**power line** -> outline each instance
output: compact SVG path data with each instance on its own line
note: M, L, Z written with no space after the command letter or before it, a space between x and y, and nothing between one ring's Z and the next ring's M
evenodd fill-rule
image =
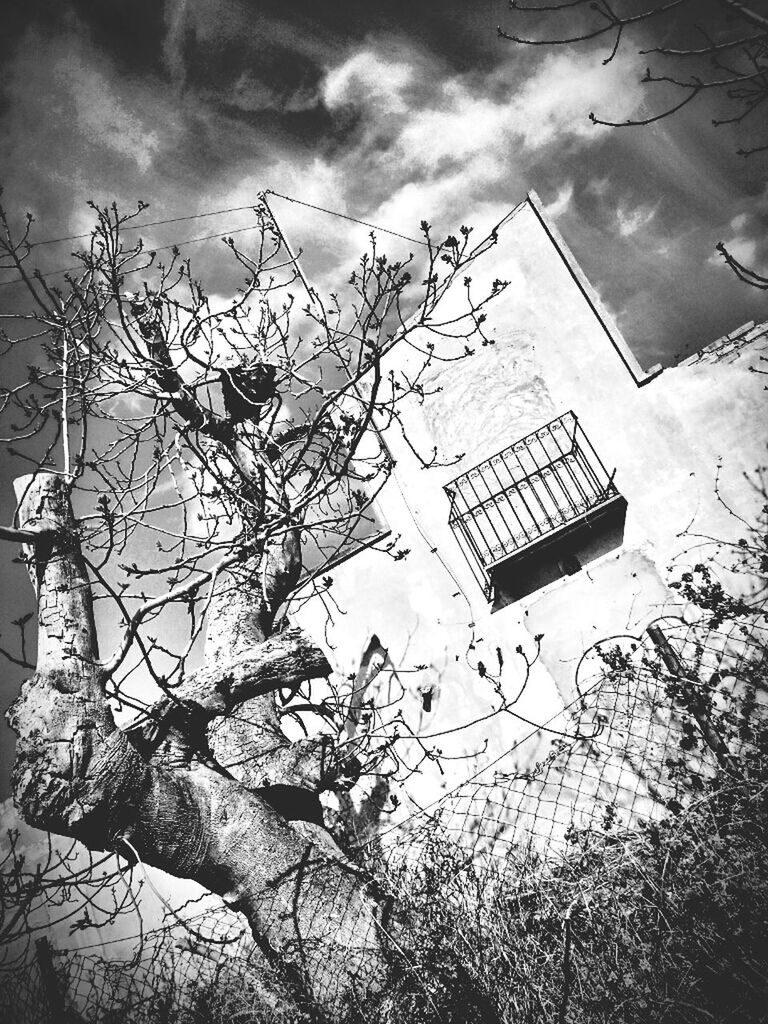
M223 238L258 228L260 224L252 224L245 227L229 231L219 232L156 247L148 250L150 252L156 252L163 251L216 238ZM80 265L50 271L38 275L45 279L49 277L61 274L73 273L84 268ZM0 288L17 284L23 281L22 276L8 281L0 282ZM138 270L124 271L124 273L134 273Z
M266 189L264 195L273 195L284 200L301 205L305 207L379 231L425 247L428 247L424 240L414 238L376 224L359 219L343 213L300 200L296 198L281 194L271 189Z
M268 189L262 194L270 195L365 227L426 247L427 243L379 225L324 207L314 204ZM134 230L198 219L255 209L254 205L248 205L203 212L196 214L126 225L122 230ZM180 246L240 233L258 226L257 224L227 232L221 232L156 247L150 251L163 251ZM30 244L30 248L37 248L45 245L88 238L91 232L46 239ZM73 273L83 268L81 265L47 271L39 276L44 279L61 274ZM23 281L21 276L12 280L0 282L0 288L8 287Z
M145 228L221 215L249 210L254 210L254 205L229 208L220 210L207 211L196 214L164 219L150 222L143 222L135 224L127 224L121 227L121 231L138 230ZM30 248L37 248L45 245L91 237L91 231L85 233L46 239L30 243Z
M327 208L317 205L268 189L265 193L308 208L380 231L426 247L424 240L414 238L370 222ZM134 224L128 224L121 228L122 231L135 230L238 212L255 209L253 205L249 205L202 212L201 213ZM90 237L91 232L40 240L29 244L31 248L37 248L45 245L78 240Z

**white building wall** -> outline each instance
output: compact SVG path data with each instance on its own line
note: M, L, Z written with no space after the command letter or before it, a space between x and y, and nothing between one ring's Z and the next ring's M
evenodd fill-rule
M738 351L729 343L727 361L715 350L673 369L644 373L533 195L501 224L497 243L473 267L474 288L501 277L511 283L489 307L488 329L495 343L458 362L434 363L424 380L428 397L405 418L410 438L426 453L436 444L444 455L464 454L454 466L425 470L392 430L386 438L397 460L395 478L382 493L381 510L408 556L399 562L372 550L359 553L334 571L333 598L339 609L328 632L332 660L343 674L354 673L371 634L377 634L411 692L405 710L411 725L447 752L484 749L480 763L488 762L532 731L529 722L544 723L573 698L573 672L584 649L606 636L639 631L675 599L665 584L671 562L692 544L685 530L725 539L734 538L742 527L715 498L714 483L722 459L721 485L732 506L747 518L765 501L743 476L765 461L766 428L763 378L749 370L766 335L756 328ZM448 524L449 501L442 487L454 477L568 410L573 410L628 504L623 545L526 598L493 611L473 576ZM515 648L535 651L534 635L543 634L541 658L512 714L488 718L469 730L450 732L462 723L489 715L497 702L491 681L477 669L481 661L510 698L524 682L523 663ZM320 636L326 612L317 601L303 609L302 620ZM434 685L438 692L431 713L424 714L418 688ZM469 774L466 762L448 762L447 784ZM548 742L546 732L539 743L526 743L526 759L536 759ZM461 308L458 285L442 311ZM691 563L707 553L696 548Z

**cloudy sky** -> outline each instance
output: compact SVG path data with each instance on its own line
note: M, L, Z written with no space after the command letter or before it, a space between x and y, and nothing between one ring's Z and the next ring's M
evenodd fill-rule
M738 142L731 131L709 126L715 110L695 103L675 119L642 129L612 130L591 125L588 111L618 119L649 112L653 97L638 83L646 62L629 51L604 68L592 49L549 51L519 48L496 37L497 24L512 26L504 0L327 0L323 3L246 0L28 0L5 8L0 140L5 206L12 212L33 211L41 239L77 233L89 227L88 199L151 202L150 220L248 205L266 187L412 235L423 217L446 231L464 223L482 225L515 205L531 187L537 189L644 365L667 362L751 318L766 318L763 296L735 282L713 250L717 240L726 239L740 257L763 268L768 199L765 155L745 160L735 154ZM294 244L303 248L310 271L325 282L345 270L366 234L337 219L278 201L275 206ZM249 214L242 212L147 231L154 245L248 226ZM71 241L39 250L45 268L71 266ZM215 276L219 251L215 243L198 243L187 251ZM0 289L0 302L13 303L18 288Z

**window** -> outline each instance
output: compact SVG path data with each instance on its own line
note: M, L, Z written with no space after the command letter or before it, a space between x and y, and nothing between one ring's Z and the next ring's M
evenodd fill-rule
M445 487L450 503L449 522L489 600L501 575L500 568L514 562L518 570L537 569L539 582L525 579L526 571L518 572L516 590L529 593L548 582L543 562L552 562L554 578L575 572L595 554L584 550L582 531L586 525L594 542L595 527L611 508L621 509L621 526L626 503L614 484L615 471L609 474L572 412L568 412L460 475ZM511 598L524 596L521 592Z

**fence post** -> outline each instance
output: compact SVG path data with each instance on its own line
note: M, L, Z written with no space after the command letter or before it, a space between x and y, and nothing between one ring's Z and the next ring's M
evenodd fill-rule
M44 937L36 940L37 961L46 1003L46 1013L44 1020L49 1021L53 1024L59 1024L70 1019L65 1009L64 996L53 962L53 953L51 945L48 939Z
M703 685L697 675L688 670L659 625L655 623L647 626L647 632L671 675L680 680L682 693L688 705L686 709L695 719L705 741L713 753L721 769L728 770L733 768L732 760L729 749L712 722L705 703L697 688Z

